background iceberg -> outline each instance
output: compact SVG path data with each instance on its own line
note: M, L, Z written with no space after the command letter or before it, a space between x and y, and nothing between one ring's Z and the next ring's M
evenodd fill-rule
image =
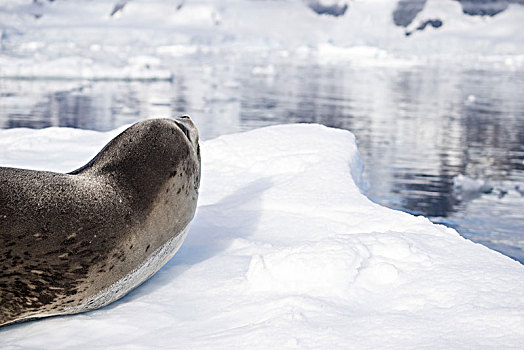
M101 0L57 1L43 1L10 0L0 5L0 77L55 78L169 80L176 71L175 63L182 58L193 58L197 56L235 57L247 54L268 54L322 62L340 57L357 61L389 64L424 59L457 59L457 64L477 64L479 60L521 66L524 61L524 38L515 34L514 28L519 28L524 14L524 6L519 5L520 0L483 3L470 1L428 0L395 1L391 0L318 1L309 0L275 1L219 0L159 0L107 1ZM488 7L494 10L480 17Z

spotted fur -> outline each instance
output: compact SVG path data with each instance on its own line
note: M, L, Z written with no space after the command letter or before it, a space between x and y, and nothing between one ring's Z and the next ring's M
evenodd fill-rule
M157 271L180 246L183 233L194 215L200 179L200 160L197 131L188 117L176 119L152 119L135 124L116 137L89 163L77 170L67 174L0 167L0 326L29 319L85 311L103 306L121 297ZM113 296L101 302L88 304L120 283L125 287ZM145 266L148 270L131 284L125 285L126 278ZM164 254L160 264L147 263L160 253Z

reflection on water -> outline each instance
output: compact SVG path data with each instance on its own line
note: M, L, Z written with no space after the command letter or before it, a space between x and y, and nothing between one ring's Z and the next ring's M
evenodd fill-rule
M254 63L228 62L181 63L175 68L175 78L169 82L0 80L0 128L62 126L102 130L109 130L145 117L187 114L192 116L198 125L203 139L277 123L313 122L350 130L355 134L366 165L366 175L370 185L368 196L375 201L390 207L428 216L434 220L454 227L466 237L482 243L524 262L524 190L524 71L492 70L479 71L443 66L401 68L275 63L258 66ZM479 195L465 200L453 195L453 179L458 173L485 180L495 188L492 193Z

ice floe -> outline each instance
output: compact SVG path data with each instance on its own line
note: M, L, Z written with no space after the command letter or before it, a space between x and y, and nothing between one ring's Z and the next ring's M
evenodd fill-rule
M202 183L198 210L187 239L175 257L151 279L122 300L100 310L73 316L53 318L6 327L0 330L1 347L8 349L28 349L42 347L58 349L152 348L221 349L312 348L316 349L431 348L475 349L484 348L519 348L524 342L524 267L512 259L461 237L452 229L430 223L428 219L385 208L372 202L361 193L363 165L353 135L349 132L316 125L301 124L269 127L202 142ZM82 165L120 130L105 133L61 128L39 130L17 129L0 130L0 165L66 171Z

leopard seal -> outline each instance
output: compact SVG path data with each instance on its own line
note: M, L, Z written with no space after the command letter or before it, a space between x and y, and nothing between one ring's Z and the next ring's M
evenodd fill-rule
M185 237L196 208L200 178L200 153L197 130L188 116L172 119L150 119L132 125L112 140L87 164L67 174L4 167L0 167L0 326L36 318L84 312L104 306L120 298L149 278L175 254Z

